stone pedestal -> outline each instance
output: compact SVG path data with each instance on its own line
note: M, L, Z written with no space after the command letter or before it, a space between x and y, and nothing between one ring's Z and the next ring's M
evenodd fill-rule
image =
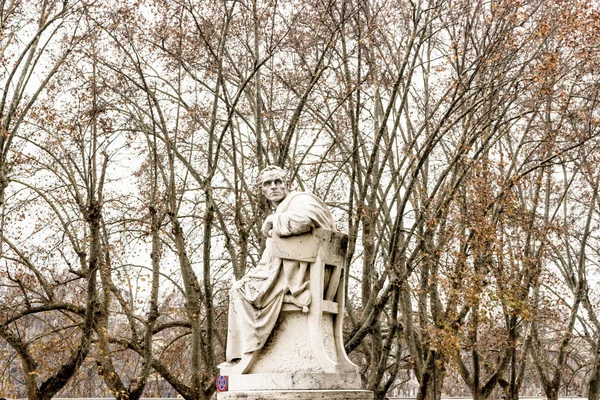
M248 391L270 391L274 390L278 391L297 390L357 390L361 389L360 375L352 373L343 374L333 373L329 374L325 373L321 374L309 373L275 373L267 374L263 373L261 374L255 374L233 375L229 377L229 391L235 392Z
M373 392L362 390L289 390L285 391L275 391L229 392L219 393L217 397L220 400L297 400L373 400Z
M217 394L217 400L269 400L274 399L293 400L373 400L373 392L359 389L361 388L360 375L353 373L261 373L255 374L234 375L229 377L229 391Z
M228 374L228 368L221 368L221 374L228 377L228 392L217 393L217 400L258 400L285 399L310 400L314 399L325 400L373 400L373 393L362 389L361 377L357 372L337 373L327 373L322 369L308 346L307 315L300 312L283 311L273 333L251 367L249 374ZM325 351L331 358L335 358L335 348L331 315L323 315L323 327Z

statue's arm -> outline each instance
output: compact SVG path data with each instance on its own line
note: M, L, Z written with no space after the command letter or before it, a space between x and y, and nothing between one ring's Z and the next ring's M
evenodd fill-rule
M333 229L333 219L330 212L324 204L312 196L308 195L302 195L294 199L288 207L287 211L273 214L273 233L281 237L297 235L310 231L313 228L320 228Z

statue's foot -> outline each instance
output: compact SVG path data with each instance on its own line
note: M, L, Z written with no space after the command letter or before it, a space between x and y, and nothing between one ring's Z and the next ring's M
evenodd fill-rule
M226 361L218 365L217 368L221 369L226 368L230 368L236 365L240 362L240 359L233 359L232 362L228 362Z
M229 362L225 362L217 366L220 370L221 374L225 375L229 375L242 374L246 373L249 368L254 360L257 351L249 353L245 353L241 359L234 359Z

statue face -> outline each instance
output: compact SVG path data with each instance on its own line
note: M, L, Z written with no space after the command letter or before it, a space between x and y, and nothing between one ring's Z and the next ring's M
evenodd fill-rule
M280 172L276 171L268 171L262 175L261 191L268 200L278 205L289 193L286 182L284 181L283 176Z

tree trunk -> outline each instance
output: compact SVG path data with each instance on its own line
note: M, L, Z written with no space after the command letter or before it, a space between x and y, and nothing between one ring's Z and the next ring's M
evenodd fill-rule
M420 382L419 390L417 396L417 400L440 400L441 398L442 386L445 373L445 368L439 365L435 362L440 360L439 355L434 351L430 351L427 358L427 365Z
M600 338L596 345L594 363L590 379L588 385L588 400L600 400Z

